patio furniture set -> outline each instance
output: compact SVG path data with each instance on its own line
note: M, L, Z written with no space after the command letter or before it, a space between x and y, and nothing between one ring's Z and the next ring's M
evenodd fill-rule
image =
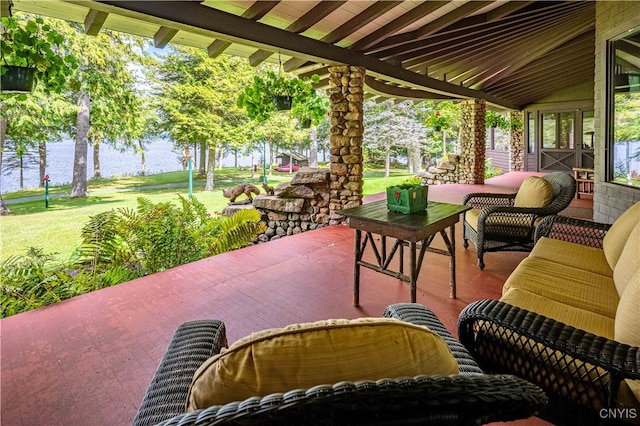
M481 300L468 305L459 316L457 341L429 308L413 302L387 306L382 318L325 321L256 332L227 347L224 322L215 319L184 323L176 332L151 382L133 425L296 424L479 424L538 416L562 424L637 424L640 420L640 224L640 202L632 207L611 226L558 216L543 206L567 204L568 190L575 191L575 181L554 174L524 182L517 196L492 198L498 205L482 207L479 193L466 197L465 220L465 236L473 234L474 245L483 247L483 239L494 239L500 222L506 220L522 247L533 249L505 282L501 300ZM427 245L438 231L444 233L446 226L412 240ZM362 228L373 243L372 231L387 236L383 228ZM358 251L364 250L361 239L356 238L356 272L359 267ZM523 228L533 242L528 246Z

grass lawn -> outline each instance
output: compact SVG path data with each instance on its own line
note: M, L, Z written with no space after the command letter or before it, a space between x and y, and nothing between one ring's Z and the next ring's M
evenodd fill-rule
M188 190L186 186L187 172L172 172L155 175L94 180L89 181L89 197L82 199L71 199L67 197L54 198L53 194L69 194L70 185L50 188L51 199L48 209L44 205L44 189L3 194L4 200L13 200L25 197L39 197L37 201L22 202L8 205L14 214L0 217L0 261L10 256L23 253L30 247L42 248L47 253L58 253L61 260L66 260L81 243L80 230L90 217L104 211L125 207L136 208L138 197L145 197L155 203L166 201L177 201L177 194L188 197ZM228 199L223 197L221 189L232 187L239 183L250 181L260 187L259 174L251 181L249 171L232 168L216 169L216 186L214 191L204 191L204 180L194 180L193 196L206 205L210 213L218 213L227 205ZM409 175L404 172L393 173L386 179L382 171L367 171L364 178L364 196L383 192L386 186L403 182ZM268 176L269 185L273 186L291 180L292 174L274 172L272 176ZM168 185L185 184L180 186L157 188L147 188L156 185Z

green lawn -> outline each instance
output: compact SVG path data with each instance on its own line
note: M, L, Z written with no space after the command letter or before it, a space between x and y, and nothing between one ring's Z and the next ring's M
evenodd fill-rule
M124 207L136 208L138 197L145 197L154 202L177 201L177 195L189 196L187 186L154 189L138 188L151 185L186 184L187 172L171 172L156 175L94 180L89 181L89 196L83 199L57 198L51 197L48 209L44 205L44 189L2 194L5 200L37 196L38 200L7 205L14 214L0 217L0 260L22 253L30 247L42 248L46 253L58 253L60 258L67 260L81 241L80 230L90 217L104 211ZM250 180L250 172L231 168L216 170L216 186L214 191L204 191L204 182L200 180L194 181L193 196L206 205L211 213L220 212L228 204L228 199L223 197L221 190ZM377 171L365 172L364 183L364 196L370 195L384 191L385 187L394 184L400 183L410 176L405 173L392 173L389 178L384 178L384 173ZM273 186L291 179L292 175L274 172L268 179L269 185ZM50 194L67 194L70 190L70 186L50 188ZM257 174L253 182L260 187L259 178Z

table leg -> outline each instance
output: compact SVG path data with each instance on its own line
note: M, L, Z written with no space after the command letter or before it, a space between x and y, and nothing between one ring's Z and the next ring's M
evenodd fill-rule
M416 303L416 298L417 288L416 290L417 282L416 284L417 278L417 260L416 255L417 245L415 241L409 241L410 251L410 272L409 270L410 278L411 299L411 303Z
M449 247L450 254L450 276L451 274L450 283L450 298L455 299L456 297L456 269L455 246L455 225L449 226L450 242L450 249Z
M355 259L354 268L354 301L353 303L355 307L359 307L359 297L360 275L360 261L362 258L362 247L361 249L362 231L360 230L355 230L355 240L354 255Z

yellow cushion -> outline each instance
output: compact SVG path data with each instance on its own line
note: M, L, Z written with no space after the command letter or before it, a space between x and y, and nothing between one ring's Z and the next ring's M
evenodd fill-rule
M628 238L623 250L615 267L613 275L616 287L621 296L630 282L632 278L640 268L640 221L633 229Z
M522 289L516 288L511 288L499 299L509 304L515 306L537 313L569 325L606 338L613 339L614 335L615 322L613 318L597 314L584 309L573 307Z
M538 220L533 221L534 215L530 214L495 213L486 218L484 230L485 235L506 234L512 237L528 238L532 238L535 230L534 224L537 224ZM477 233L478 230L478 222L479 216L482 211L481 209L473 209L465 212L465 222L469 224ZM521 220L514 224L514 216L519 216ZM531 224L527 219L531 219ZM527 224L523 226L523 222Z
M613 270L614 269L626 243L628 237L635 226L640 220L640 202L638 202L625 211L621 216L616 219L608 231L603 240L603 248L608 262Z
M632 346L636 346L640 347L640 271L637 271L631 279L624 292L619 303L615 319L615 340Z
M613 272L608 263L602 249L590 247L565 241L543 237L537 242L529 256L555 262L567 266L580 269L609 277L613 277Z
M553 188L550 182L542 178L534 176L530 176L525 179L519 189L514 201L514 206L519 207L538 208L545 207L550 204L553 198Z
M324 384L331 384L343 381L373 380L422 375L449 375L458 373L458 365L445 341L438 335L427 328L392 319L366 318L354 320L331 320L302 324L296 324L280 329L267 330L253 334L236 342L232 346L206 361L196 372L188 395L187 410L191 410L243 400L252 396L261 396Z
M612 278L535 257L528 257L523 260L509 277L503 287L503 295L511 288L519 288L555 301L611 318L615 318L616 311L618 304L619 296Z

